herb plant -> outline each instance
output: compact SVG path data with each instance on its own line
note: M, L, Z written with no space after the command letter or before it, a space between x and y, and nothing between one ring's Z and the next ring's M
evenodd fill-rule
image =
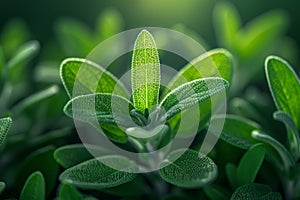
M110 140L133 146L137 152L148 152L154 149L159 149L162 142L168 143L174 131L168 123L164 124L165 120L171 119L179 113L191 108L197 104L207 101L210 97L223 91L229 86L231 66L231 55L224 50L216 50L208 53L196 59L195 65L186 65L170 83L170 91L163 92L163 98L159 99L160 77L160 66L158 54L154 40L149 32L144 30L138 35L133 53L131 74L132 84L132 101L126 98L126 88L121 84L116 82L116 78L111 74L96 64L83 59L66 59L61 66L61 77L68 94L72 99L65 105L64 112L69 116L87 122L96 127L99 123L102 128L106 126L115 127L117 123L125 128L125 133L116 128L110 129L119 131L103 131ZM60 181L85 189L104 189L119 186L132 180L138 175L113 169L98 161L104 160L127 167L134 167L134 163L120 156L111 155L88 160L84 162L67 154L72 150L81 154L83 150L82 146L69 146L56 150L55 155L56 160L63 166L69 168L60 175ZM184 150L178 150L169 154L166 161L161 160L159 174L163 180L179 187L192 188L204 186L216 178L217 168L213 161L204 155L198 156L198 152L190 149L183 153ZM216 77L202 77L196 69L205 67L204 62L209 59L213 59L215 63L227 80ZM86 66L85 74L89 79L80 81L80 93L85 95L74 96L73 87L78 69ZM103 73L97 84L95 93L90 85L95 73ZM134 127L126 117L126 112L130 114L135 123ZM180 151L184 154L176 161L170 163ZM95 100L95 113L89 106ZM118 105L117 109L111 109L112 101ZM182 75L189 81L187 83L182 82ZM96 116L97 124L91 119ZM111 94L115 88L116 94ZM126 105L129 105L129 110L126 110ZM207 84L214 86L209 88ZM165 113L160 112L163 108ZM208 117L203 115L203 119Z

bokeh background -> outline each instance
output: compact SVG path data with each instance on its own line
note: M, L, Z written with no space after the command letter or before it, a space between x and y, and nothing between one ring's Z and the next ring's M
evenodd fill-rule
M5 0L0 2L0 30L2 30L6 23L12 19L18 18L23 20L28 26L32 34L33 38L39 40L44 48L52 44L55 39L54 27L58 20L63 17L71 17L79 20L92 28L94 25L99 14L104 10L108 8L114 8L118 10L124 19L125 24L125 29L148 26L171 27L175 24L181 23L194 30L200 34L212 47L216 45L216 41L212 23L212 12L216 4L220 0L187 0L183 1L179 0L113 0L87 0L83 1L63 0L65 1L57 0L46 1L28 0L24 1L14 0ZM238 9L244 24L258 15L273 9L283 9L288 13L290 20L290 24L287 34L293 38L300 44L300 26L298 26L300 17L300 2L296 0L288 0L284 1L280 0L267 1L253 0L249 1L230 0Z

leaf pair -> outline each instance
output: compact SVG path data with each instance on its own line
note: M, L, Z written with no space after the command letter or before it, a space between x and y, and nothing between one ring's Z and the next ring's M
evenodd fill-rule
M131 181L136 178L136 174L130 172L135 169L135 164L124 157L112 155L103 156L96 159L88 159L92 156L87 151L83 145L71 145L69 146L63 147L57 150L54 155L57 161L65 167L70 167L60 175L60 179L62 182L71 184L80 188L91 189L101 189L115 187ZM193 150L180 149L171 153L160 165L159 174L165 181L180 187L189 188L197 188L206 185L214 180L217 175L217 167L211 159ZM116 169L112 168L114 165Z
M132 92L133 104L128 99L128 92L122 83L118 82L116 77L106 71L101 67L89 61L82 59L68 59L63 62L61 66L61 77L68 94L71 99L65 107L64 110L68 115L96 126L100 123L101 127L105 123L118 124L127 128L135 125L139 117L133 121L129 113L135 109L139 111L143 115L148 115L145 113L152 110L158 103L160 83L160 66L157 49L154 40L149 32L143 30L136 39L132 61ZM159 106L165 110L166 114L163 118L169 119L181 111L188 109L200 103L225 90L229 85L228 81L231 79L231 67L232 61L230 55L223 50L215 50L200 57L187 66L172 80L169 88L174 90L165 92ZM204 115L210 114L207 107L207 112L203 111ZM219 76L219 72L223 78L211 78ZM118 141L117 136L113 140ZM212 76L209 78L202 77ZM205 105L201 108L205 109Z

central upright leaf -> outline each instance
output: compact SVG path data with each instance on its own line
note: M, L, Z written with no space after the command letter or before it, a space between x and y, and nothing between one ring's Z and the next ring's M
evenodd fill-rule
M134 106L143 113L144 113L146 109L150 109L154 105L158 104L158 99L160 83L160 67L158 53L155 42L151 34L147 31L143 30L138 36L135 43L132 60L132 70L131 74L132 86L133 98Z

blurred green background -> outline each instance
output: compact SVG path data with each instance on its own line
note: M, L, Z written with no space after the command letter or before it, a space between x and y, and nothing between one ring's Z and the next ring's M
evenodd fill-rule
M218 0L150 0L90 0L80 1L66 0L62 1L58 0L46 1L28 0L24 1L10 0L5 0L0 2L0 10L1 14L0 21L0 30L2 30L6 23L13 18L19 18L23 19L30 29L33 38L39 40L42 44L42 52L48 46L52 44L55 37L54 31L54 27L58 19L65 17L72 17L92 27L95 23L98 16L104 9L113 7L119 10L125 22L125 29L147 26L172 27L174 24L181 23L196 31L214 48L216 45L212 22L212 12L214 7ZM290 24L287 35L293 37L300 45L300 27L297 25L300 18L300 2L295 0L289 0L285 1L279 0L268 1L254 0L243 1L237 0L230 1L235 5L240 13L244 23L258 15L275 8L279 8L284 10L289 14L290 20Z

